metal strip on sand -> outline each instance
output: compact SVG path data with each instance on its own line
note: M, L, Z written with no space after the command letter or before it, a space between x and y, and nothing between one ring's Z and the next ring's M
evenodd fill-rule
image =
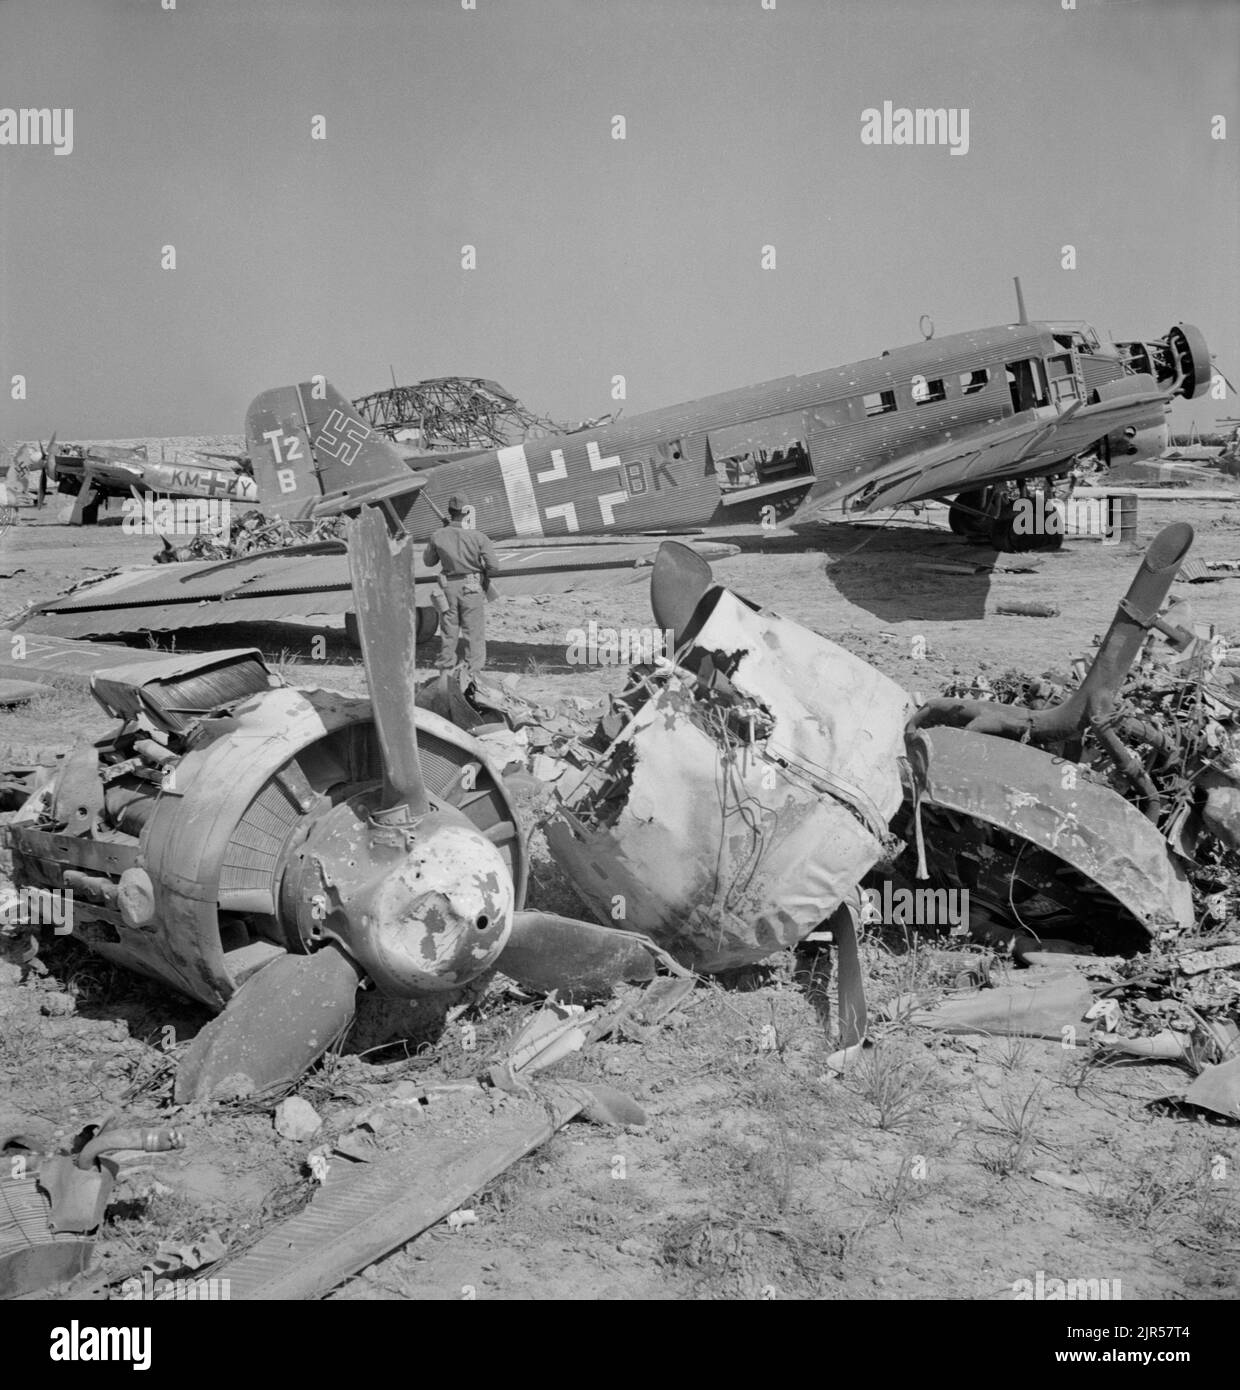
M212 1271L212 1278L228 1279L230 1300L304 1300L322 1297L335 1286L440 1221L518 1159L542 1143L581 1109L581 1100L553 1085L542 1085L538 1094L547 1103L504 1096L498 1113L489 1113L484 1100L464 1123L458 1115L441 1128L431 1107L423 1132L414 1132L399 1153L379 1158L350 1172L347 1160L332 1160L339 1176L329 1180L302 1212L278 1224L248 1251Z

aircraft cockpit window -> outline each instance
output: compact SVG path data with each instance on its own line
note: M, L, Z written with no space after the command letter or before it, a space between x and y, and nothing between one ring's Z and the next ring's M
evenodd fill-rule
M865 394L862 399L866 417L869 418L896 411L896 401L894 392L889 390Z
M1049 401L1042 370L1042 365L1038 358L1028 358L1006 363L1006 375L1014 411L1018 413L1048 405Z
M966 396L982 391L988 385L990 378L989 370L985 368L959 373L959 383L961 394Z

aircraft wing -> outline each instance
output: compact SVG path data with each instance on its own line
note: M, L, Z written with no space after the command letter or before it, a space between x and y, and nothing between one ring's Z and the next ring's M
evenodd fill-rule
M408 474L361 486L350 490L329 494L306 507L306 514L317 519L342 513L356 511L360 506L377 503L397 497L413 494L424 488L429 480L428 476L410 470Z
M229 560L144 567L84 585L33 608L15 625L25 631L77 638L344 614L354 606L346 549L341 541L328 541ZM575 544L498 544L502 568L493 583L498 596L550 594L604 588L646 579L662 538L639 537L582 542ZM417 545L416 603L426 606L439 571L422 568ZM737 546L700 541L692 546L707 560L737 553Z
M0 678L27 680L31 682L89 688L91 676L99 670L114 666L126 666L166 660L167 653L156 649L71 640L43 634L0 628Z
M1042 416L1030 411L1018 419L974 427L941 444L910 452L868 471L863 469L845 479L829 478L813 486L795 518L802 519L855 493L863 499L853 509L865 513L923 499L946 496L994 483L1049 473L1103 436L1136 421L1155 404L1165 404L1170 396L1153 390L1122 395L1087 406L1076 403L1057 415Z

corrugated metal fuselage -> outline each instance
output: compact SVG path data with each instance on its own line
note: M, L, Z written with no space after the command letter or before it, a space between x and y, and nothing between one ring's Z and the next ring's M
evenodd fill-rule
M904 455L939 445L1017 415L1005 366L1015 360L1064 358L1065 349L1045 324L986 328L894 350L883 356L804 376L791 376L650 412L609 426L535 440L436 468L423 492L397 503L408 508L405 523L416 537L425 537L441 523L430 498L442 509L449 494L463 494L474 507L477 526L495 538L654 531L756 520L768 506L779 520L792 513L813 487L816 501L830 503L862 490L870 474ZM1116 355L1071 353L1071 399L1083 399L1101 383L1126 374ZM742 460L739 474L728 474L722 454L744 455L748 439L755 457L774 453L779 465L767 474Z

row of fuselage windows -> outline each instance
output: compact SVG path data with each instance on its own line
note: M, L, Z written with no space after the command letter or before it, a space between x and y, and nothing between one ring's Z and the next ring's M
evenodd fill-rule
M1004 370L1013 408L1017 412L1047 405L1051 398L1042 361L1035 356L1006 363ZM914 406L934 404L948 399L948 378L928 378L918 375L911 379L911 395ZM1050 358L1052 389L1057 405L1065 395L1075 395L1075 390L1068 384L1074 381L1070 354ZM984 391L992 379L993 369L985 367L957 373L955 395L967 397ZM865 417L871 418L895 412L898 407L895 390L882 390L863 395L861 399Z

